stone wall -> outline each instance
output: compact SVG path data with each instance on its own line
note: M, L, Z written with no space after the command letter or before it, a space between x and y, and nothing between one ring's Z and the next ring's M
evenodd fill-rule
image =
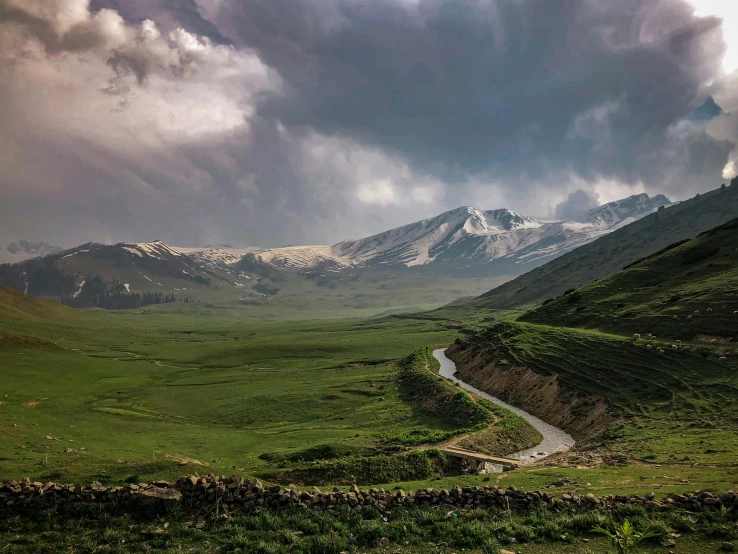
M401 490L363 489L352 486L349 491L322 491L316 488L301 490L296 487L264 486L258 481L245 480L240 476L224 477L191 475L180 479L175 483L161 481L145 484L105 487L98 483L86 486L33 482L28 479L0 483L0 510L20 510L56 504L101 503L134 506L138 504L167 508L179 506L183 509L214 514L233 512L248 512L258 507L281 508L292 506L304 509L332 509L343 505L359 512L370 506L384 513L401 506L439 506L465 510L480 508L499 511L525 512L534 509L544 508L554 511L586 511L602 507L609 508L624 504L639 505L655 511L665 511L673 508L694 512L709 510L718 510L722 507L738 509L738 492L674 494L663 500L656 500L653 491L645 495L608 495L599 497L589 494L582 496L567 494L555 495L542 491L522 492L511 486L506 489L491 486L462 488L455 486L449 490L426 489L406 492Z

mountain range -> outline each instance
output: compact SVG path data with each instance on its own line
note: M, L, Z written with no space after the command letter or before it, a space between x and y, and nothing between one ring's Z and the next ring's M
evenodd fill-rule
M148 294L146 301L164 301L163 295L194 298L227 292L253 298L274 295L283 287L273 285L280 275L294 275L291 279L342 282L401 277L411 279L417 276L432 278L515 277L624 227L672 203L663 195L641 194L600 206L566 221L543 221L505 209L483 211L470 207L461 207L436 216L363 239L343 241L332 246L304 246L264 249L218 245L201 248L172 247L162 242L104 244L92 243L13 264L0 266L0 283L31 295L56 299L76 306L103 305L100 299L111 295ZM114 306L129 306L116 297Z
M84 306L104 295L125 295L136 293L189 295L205 289L227 286L241 287L241 272L232 267L248 249L236 249L232 251L224 248L189 249L186 253L171 247L159 240L148 243L120 243L112 245L89 243L74 248L13 264L0 265L0 283L30 295L57 299L71 304Z
M530 304L535 304L560 295L571 289L576 289L613 274L639 259L653 254L678 242L693 238L699 234L733 219L738 215L738 178L734 178L729 186L723 185L719 188L665 208L651 215L621 227L591 243L582 246L520 276L486 293L473 302L477 307L491 310L516 308Z
M287 272L353 272L363 270L409 269L427 274L466 276L518 275L638 219L672 202L662 194L651 198L646 194L638 194L622 200L606 204L566 221L542 221L504 209L482 211L472 207L461 207L424 220L390 230L364 239L343 241L332 246L303 246L269 249L247 254L238 267L256 272L260 266Z

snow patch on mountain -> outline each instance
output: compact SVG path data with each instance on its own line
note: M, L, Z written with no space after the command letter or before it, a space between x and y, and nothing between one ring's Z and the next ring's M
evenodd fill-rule
M404 266L410 268L440 262L451 264L458 268L471 267L505 258L516 264L524 264L559 255L580 246L671 203L665 196L661 195L652 198L644 193L603 205L569 221L543 222L507 209L482 211L472 207L461 207L433 217L362 239L345 241L331 246L308 246L268 249L249 254L249 259L286 271L304 271L318 269L339 271L350 267Z
M216 245L218 246L194 247L174 247L177 251L190 257L198 262L203 264L223 266L223 265L230 266L236 264L247 254L261 250L256 247L232 247L228 245Z
M73 293L73 298L77 298L81 292L83 288L86 283L86 280L84 280L78 285L78 289L77 291Z

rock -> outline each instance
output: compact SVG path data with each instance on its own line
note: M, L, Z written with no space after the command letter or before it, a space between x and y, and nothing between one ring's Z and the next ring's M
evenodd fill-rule
M65 448L64 451L66 453L72 453L73 451L73 449L71 448Z
M661 546L666 547L674 547L676 544L674 540L670 539L666 539L661 542Z
M378 542L377 548L389 548L390 544L390 540L386 537L382 537Z
M149 505L158 504L167 507L172 507L179 503L182 499L182 495L178 490L171 488L163 488L153 487L139 492L138 496L142 503Z
M721 549L723 551L733 551L734 549L734 544L730 542L724 542L723 544L722 542Z

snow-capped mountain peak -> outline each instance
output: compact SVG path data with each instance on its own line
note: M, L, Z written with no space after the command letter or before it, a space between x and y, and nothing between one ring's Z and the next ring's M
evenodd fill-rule
M657 195L651 198L648 194L642 193L627 198L602 205L589 211L581 218L581 222L591 224L603 228L610 228L617 225L626 224L647 214L663 206L671 205L671 201L665 195Z
M136 256L141 257L145 257L146 256L154 258L163 259L169 256L180 257L184 255L177 250L170 247L161 240L156 240L152 242L134 243L120 243L116 245Z
M477 269L497 260L505 260L507 264L524 264L551 258L577 247L670 203L668 199L660 195L652 198L644 193L601 206L572 221L546 223L505 208L483 211L468 205L445 212L437 216L396 228L364 239L346 241L330 246L312 246L268 249L247 255L243 263L251 266L255 263L293 272L321 270L335 272L353 268L443 266L443 272L469 268Z

